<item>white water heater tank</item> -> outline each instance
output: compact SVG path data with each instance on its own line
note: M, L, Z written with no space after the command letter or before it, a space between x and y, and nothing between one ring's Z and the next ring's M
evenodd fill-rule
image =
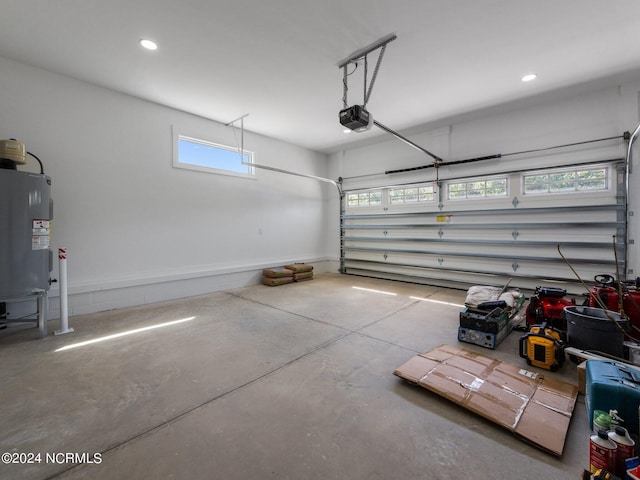
M26 296L42 290L48 291L50 286L50 273L54 264L50 247L51 225L53 209L51 198L51 178L43 174L0 168L0 300Z

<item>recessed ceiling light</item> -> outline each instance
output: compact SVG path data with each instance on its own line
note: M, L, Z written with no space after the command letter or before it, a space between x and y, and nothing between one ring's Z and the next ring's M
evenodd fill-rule
M151 40L147 39L141 39L139 42L142 47L149 50L155 50L158 48L156 43Z
M348 134L352 132L352 130L347 128L348 129L344 129L343 132L343 133Z
M533 80L537 78L537 74L533 73L529 74L528 74L522 77L522 81L524 82L528 82Z

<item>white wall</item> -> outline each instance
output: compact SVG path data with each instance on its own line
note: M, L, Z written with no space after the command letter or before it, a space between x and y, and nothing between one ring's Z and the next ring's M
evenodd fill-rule
M339 201L334 187L308 179L259 170L256 181L173 169L171 125L210 133L222 143L235 144L232 130L222 124L8 60L0 58L0 138L16 137L43 160L47 174L53 179L52 193L55 200L52 248L68 247L70 311L72 315L187 296L259 282L261 268L293 261L314 262L318 271L336 268L339 251ZM640 80L567 97L529 102L527 106L475 114L472 119L445 122L401 133L447 160L522 150L621 134L637 126ZM417 179L432 180L433 170L390 178L384 170L424 165L431 159L386 134L368 145L346 149L329 157L290 144L245 132L245 149L256 151L258 163L329 178L345 177L345 187L386 184ZM504 168L505 159L463 167L468 174ZM639 212L640 197L632 174L631 211ZM639 274L640 264L634 243L630 249L630 268ZM637 215L630 217L630 239L634 241L639 237ZM623 155L621 146L603 145L603 154ZM57 316L57 286L52 287L51 317ZM633 171L639 167L640 141L634 151ZM372 175L358 180L347 178L359 175ZM443 168L441 174L454 173Z
M320 270L336 253L327 247L325 231L330 212L328 198L335 195L335 188L316 181L258 169L256 181L172 168L172 125L179 125L185 133L204 132L222 144L237 145L232 128L189 114L15 62L0 58L0 138L16 137L43 161L46 174L51 177L54 206L52 249L67 247L71 315L146 303L236 287L259 282L262 268L293 262L314 262ZM327 176L327 156L245 131L244 148L255 152L258 163L318 176ZM51 317L58 316L55 285L51 291ZM53 275L57 277L57 254ZM249 130L251 116L244 123ZM36 170L35 162L26 168Z
M580 89L581 93L570 96L556 94L550 99L529 99L524 106L495 108L482 114L475 112L472 119L459 119L399 133L447 161L464 159L493 154L516 152L621 135L626 131L633 132L639 121L639 101L640 81L589 90ZM368 144L362 144L331 155L329 173L333 177L343 176L345 189L390 185L413 181L431 181L435 179L435 170L431 168L406 174L385 175L384 171L425 165L432 162L431 158L387 134ZM464 165L440 168L440 178L468 175L482 175L530 166L549 166L576 158L585 159L585 154L574 148L536 154L510 157ZM640 237L637 219L640 214L640 190L636 179L640 165L640 139L633 148L629 201L630 211L635 214L629 217L629 260L630 278L640 274L640 261L636 243ZM626 146L619 140L589 145L589 160L601 160L624 157ZM339 224L333 222L331 226L332 249L339 250Z

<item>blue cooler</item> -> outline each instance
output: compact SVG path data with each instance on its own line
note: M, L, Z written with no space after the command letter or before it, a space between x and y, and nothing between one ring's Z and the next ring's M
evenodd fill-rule
M601 410L607 412L611 410L618 410L618 415L625 421L621 424L631 433L638 434L639 426L638 409L640 405L640 371L612 361L588 360L586 366L586 393L585 402L590 426L592 426L594 410Z

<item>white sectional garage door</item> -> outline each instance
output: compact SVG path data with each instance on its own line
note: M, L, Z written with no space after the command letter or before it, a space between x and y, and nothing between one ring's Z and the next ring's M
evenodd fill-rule
M512 278L511 285L531 289L538 285L560 286L575 294L584 292L575 275L561 256L560 251L582 279L590 283L597 274L616 274L616 255L620 272L625 272L626 216L626 181L624 160L610 159L576 163L548 168L527 168L484 176L467 177L451 175L447 179L436 181L406 181L399 185L385 184L381 186L350 188L345 184L341 221L341 267L343 273L439 285L465 287L471 284L503 285Z

